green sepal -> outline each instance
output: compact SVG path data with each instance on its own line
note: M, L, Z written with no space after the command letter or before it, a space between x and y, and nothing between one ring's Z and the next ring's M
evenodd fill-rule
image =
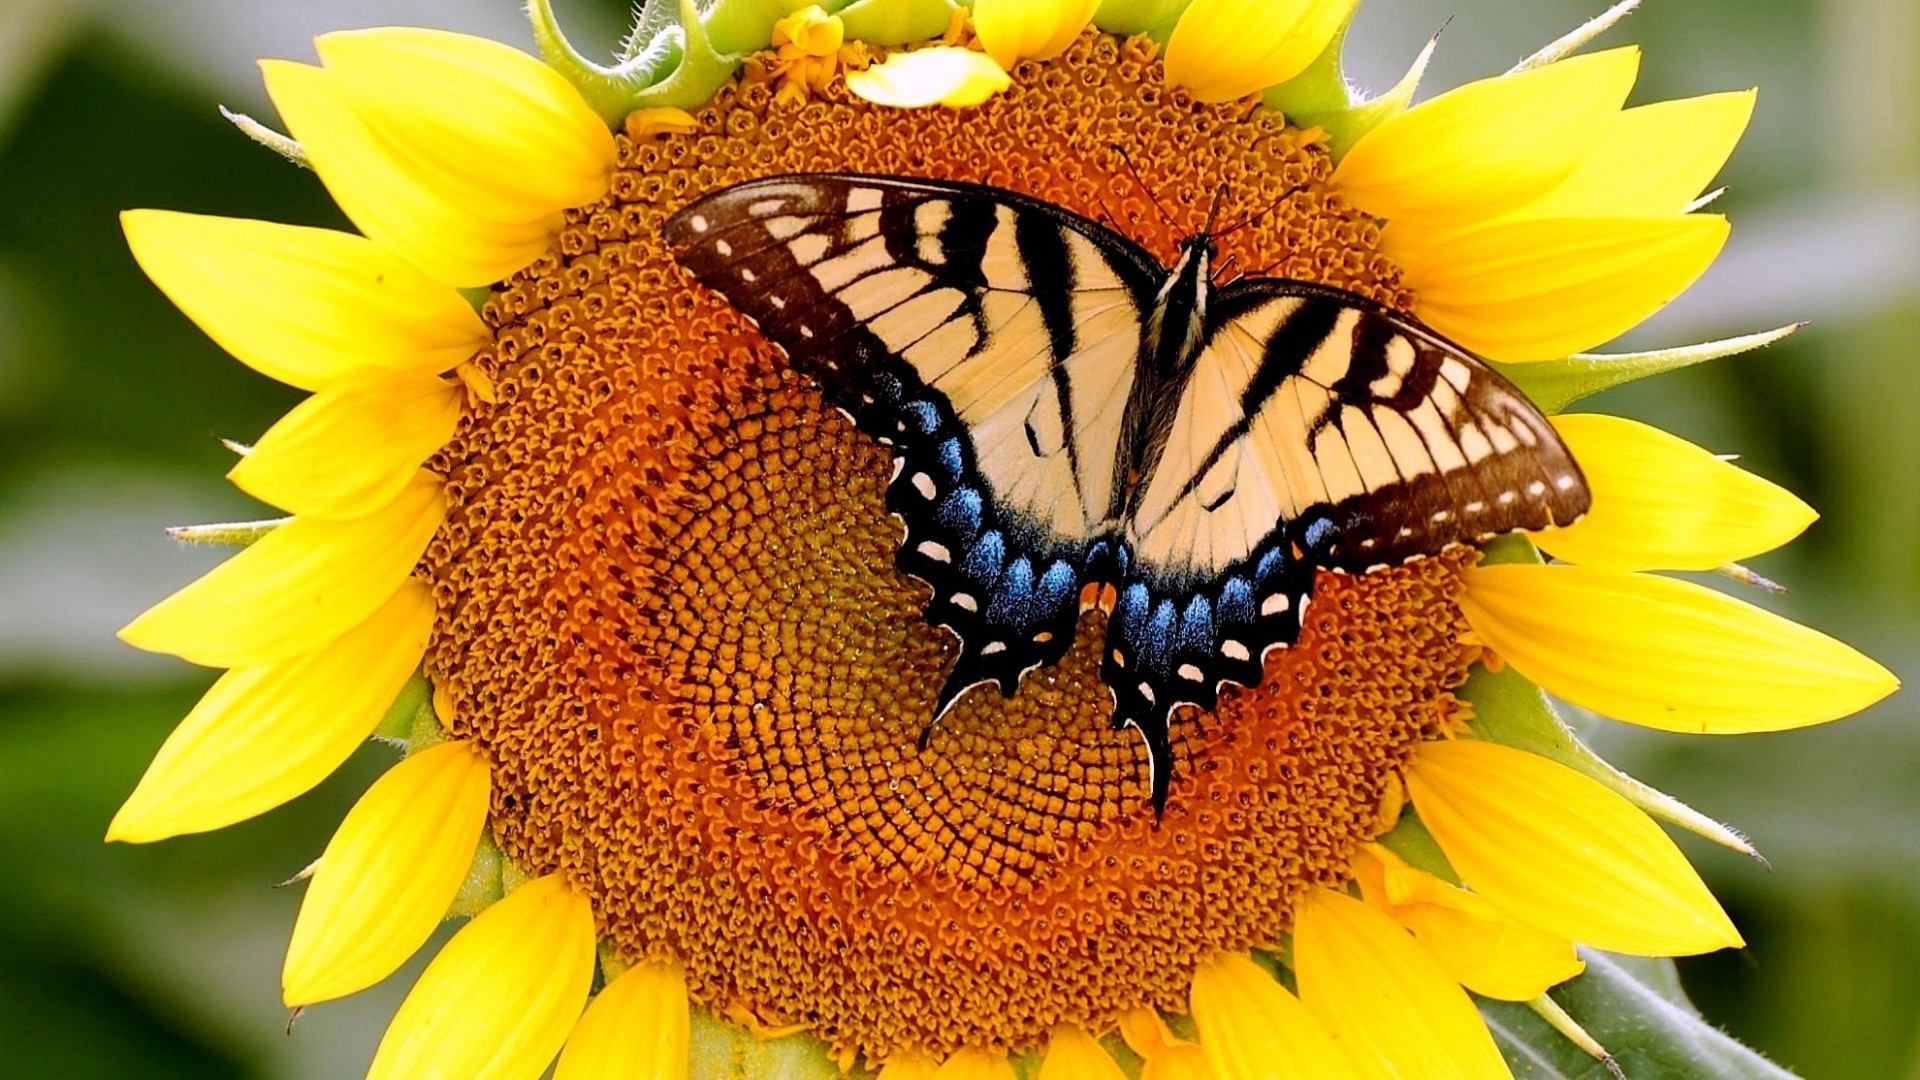
M764 1077L779 1077L785 1080L845 1080L846 1075L831 1057L825 1043L807 1031L768 1039L697 1006L691 1013L691 1050L688 1080L757 1080ZM869 1075L856 1071L853 1076Z
M677 0L677 8L656 0L641 10L637 25L620 52L624 58L611 67L590 61L577 51L559 29L549 0L529 0L528 9L535 41L544 60L577 88L589 105L611 125L617 125L634 109L650 107L694 108L708 100L736 71L742 55L715 50L694 0Z
M1793 1080L1793 1076L1707 1023L1683 995L1672 961L1630 958L1581 949L1587 972L1554 989L1551 997L1599 1045L1605 1047L1626 1077L1685 1077L1689 1080ZM1515 1075L1542 1080L1602 1080L1612 1074L1607 1066L1567 1039L1527 1004L1480 1000L1476 1003Z
M1558 714L1546 695L1509 666L1496 674L1476 667L1460 695L1475 711L1469 726L1474 737L1527 751L1570 768L1606 786L1649 815L1745 855L1757 858L1755 848L1737 832L1615 768L1581 742Z
M1416 809L1409 807L1394 828L1376 841L1411 866L1453 885L1459 886L1461 882L1437 841L1418 818Z
M773 27L779 20L808 5L807 0L716 0L708 9L704 21L705 32L712 48L721 53L745 54L770 46ZM836 5L828 1L820 6L830 10Z
M1580 354L1559 360L1514 364L1492 363L1492 367L1523 391L1541 411L1550 415L1587 396L1651 376L1755 350L1784 339L1806 325L1803 321L1768 331L1711 342L1653 351L1621 354Z
M169 527L166 532L170 539L191 544L210 544L241 547L249 546L293 519L287 517L258 521Z
M289 162L301 168L311 170L311 163L303 147L292 138L268 127L246 114L232 111L223 106L218 106L221 115L255 143L275 152Z
M447 912L447 918L472 917L504 897L506 892L505 871L510 864L493 839L490 829L482 829L475 855L466 878Z
M1191 0L1103 0L1093 16L1093 25L1103 32L1124 36L1143 34L1164 45Z
M950 27L957 6L950 0L856 0L838 12L849 38L877 46L892 47L939 37Z
M1606 11L1552 42L1510 69L1509 74L1530 70L1548 65L1573 54L1610 29L1640 6L1641 0L1621 0Z
M1263 103L1280 111L1292 124L1303 127L1319 127L1327 134L1328 148L1336 160L1345 155L1360 139L1386 121L1408 109L1437 45L1438 37L1430 38L1402 78L1386 92L1365 100L1356 99L1342 72L1339 57L1351 19L1330 42L1326 51L1301 76L1265 91Z
M410 743L419 715L423 710L431 714L432 688L422 672L416 671L405 684L374 731L373 737L387 743L404 747Z
M658 82L632 95L627 109L658 107L694 108L708 101L735 72L743 58L743 54L724 54L716 50L709 39L694 0L679 0L679 19L677 25L662 32L662 38L679 31L681 52L678 64Z
M1334 34L1321 54L1294 78L1269 88L1262 93L1262 104L1281 112L1293 123L1295 117L1317 117L1334 115L1351 109L1355 105L1354 92L1343 71L1342 58L1344 42L1354 17L1350 14Z

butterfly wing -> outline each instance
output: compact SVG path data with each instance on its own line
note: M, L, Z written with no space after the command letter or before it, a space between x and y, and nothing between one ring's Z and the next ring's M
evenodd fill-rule
M1588 509L1585 480L1558 435L1525 396L1480 360L1399 314L1341 290L1259 278L1227 287L1214 298L1207 340L1197 357L1152 470L1142 481L1127 515L1126 537L1133 556L1109 630L1104 673L1123 716L1164 747L1167 714L1181 702L1212 708L1221 682L1257 685L1267 649L1296 640L1316 568L1362 571L1493 539L1507 532L1569 524Z
M1032 199L975 185L850 175L792 175L741 184L702 198L669 219L665 236L683 266L743 313L868 434L891 446L898 466L887 501L907 526L897 565L934 587L927 618L961 637L961 655L940 697L936 718L966 689L990 680L1011 695L1024 671L1057 660L1071 644L1082 587L1109 556L1125 476L1118 460L1126 408L1140 354L1144 304L1161 272L1142 251L1110 230Z

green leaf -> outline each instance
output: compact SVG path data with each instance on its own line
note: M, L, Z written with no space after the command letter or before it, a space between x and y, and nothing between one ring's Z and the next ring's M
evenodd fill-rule
M1684 997L1671 961L1634 960L1582 949L1587 972L1555 989L1550 996L1611 1054L1625 1076L1640 1080L1792 1080L1793 1076L1707 1023ZM1480 1010L1513 1071L1520 1080L1610 1080L1608 1067L1573 1045L1525 1004L1480 1000Z
M1491 365L1524 392L1545 414L1559 413L1575 401L1595 393L1647 377L1757 349L1787 337L1806 324L1797 323L1769 331L1707 343L1646 352L1607 355L1582 354L1558 360L1519 364L1495 364Z
M938 37L949 28L956 6L949 0L857 0L837 13L843 21L848 38L884 47L897 46Z
M767 48L771 41L772 29L775 23L801 5L785 0L717 0L708 9L705 19L705 31L712 46L717 52L741 54ZM836 5L829 3L822 6L830 9Z

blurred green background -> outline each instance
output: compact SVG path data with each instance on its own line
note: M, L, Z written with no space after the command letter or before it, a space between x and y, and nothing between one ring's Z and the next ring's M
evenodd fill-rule
M276 977L298 895L272 887L316 856L337 819L383 763L374 748L307 798L234 830L137 849L99 842L109 816L211 675L119 646L113 629L219 558L167 542L163 525L266 515L220 481L230 459L218 437L255 438L296 396L226 359L139 277L118 235L116 211L142 205L344 226L313 177L252 146L220 119L215 103L270 117L252 63L259 55L311 59L309 38L328 29L407 22L528 41L515 0L0 0L0 958L0 1075L11 1077L356 1077L414 969L359 997L313 1010L288 1035ZM1630 345L1669 345L1814 319L1786 345L1615 392L1596 406L1660 423L1799 491L1826 515L1801 542L1754 565L1793 591L1760 601L1855 642L1909 678L1920 669L1920 137L1920 5L1911 0L1652 0L1607 41L1639 41L1649 51L1637 101L1761 84L1759 117L1724 177L1736 234L1723 260L1694 291L1632 337ZM1809 1078L1920 1078L1920 703L1910 692L1846 723L1783 735L1705 741L1597 725L1591 737L1621 765L1753 835L1772 870L1690 841L1687 845L1752 942L1748 951L1684 962L1686 984L1712 1019ZM1367 0L1348 51L1355 77L1383 87L1450 14L1430 88L1500 71L1602 7L1596 0ZM578 40L612 46L625 0L562 0Z

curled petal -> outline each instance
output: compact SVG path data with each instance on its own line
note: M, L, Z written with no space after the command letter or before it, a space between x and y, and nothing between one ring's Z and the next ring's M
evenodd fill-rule
M557 873L524 884L481 913L449 940L411 990L387 1029L368 1074L369 1080L412 1080L419 1077L537 1077L545 1071L580 1015L591 986L595 962L595 926L589 900L572 891Z
M1017 1080L1016 1073L1004 1054L973 1048L967 1048L956 1052L940 1065L934 1076L934 1080Z
M1168 41L1165 64L1167 82L1189 88L1198 101L1216 103L1243 97L1295 78L1326 50L1343 25L1350 19L1357 0L1303 0L1277 5L1268 0L1193 0L1181 16Z
M687 1080L691 1042L689 998L684 973L677 963L645 962L626 970L596 995L569 1036L554 1073L555 1080Z
M1681 217L1518 219L1433 238L1386 235L1386 243L1405 269L1405 283L1418 297L1418 313L1433 328L1489 358L1506 362L1550 360L1587 350L1639 324L1685 290L1708 268L1726 242L1730 227L1722 216L1698 214Z
M1480 1080L1510 1076L1488 1030L1465 992L1423 947L1388 917L1359 900L1317 887L1297 907L1294 949L1302 1001L1343 1046L1362 1059L1364 1072L1391 1077L1419 1077L1423 1080Z
M1709 570L1777 548L1798 535L1818 517L1809 506L1785 490L1679 438L1638 422L1604 415L1576 414L1555 417L1552 421L1581 466L1593 495L1592 511L1575 525L1532 534L1535 544L1563 561L1616 570Z
M937 46L897 54L881 64L846 74L847 88L857 96L879 105L903 108L921 108L938 104L954 107L977 106L1012 84L1009 76L990 56L965 48Z
M432 626L433 604L426 586L410 579L362 623L311 653L265 666L231 670L221 677L173 732L109 827L108 840L146 842L224 827L271 809L311 789L340 766L371 734L421 660Z
M1125 1080L1125 1074L1096 1039L1077 1026L1065 1025L1054 1029L1049 1038L1045 1057L1035 1080Z
M1899 684L1891 672L1839 641L1774 614L1693 583L1579 566L1499 565L1469 570L1462 608L1478 638L1541 689L1614 719L1687 734L1728 734L1789 729L1825 722L1859 711L1891 693Z
M975 0L971 20L983 50L1003 69L1010 69L1022 59L1049 60L1065 51L1086 27L1101 0Z
M1465 84L1388 120L1359 140L1336 169L1332 182L1350 202L1371 214L1393 221L1453 229L1497 217L1537 199L1572 176L1592 154L1597 134L1619 110L1638 74L1639 51L1627 48L1571 58L1536 69Z
M217 343L242 362L269 377L303 389L318 390L350 374L370 369L439 374L467 360L488 341L488 332L475 311L457 291L430 278L366 238L330 230L154 210L123 212L122 226L136 260L157 286Z
M1606 787L1562 765L1518 749L1473 739L1421 744L1405 777L1414 806L1463 882L1512 917L1548 933L1610 951L1651 956L1690 955L1743 944L1738 931L1672 841L1651 819Z
M393 501L371 515L343 522L295 518L139 616L119 633L125 642L143 650L170 654L207 667L248 667L271 664L317 649L366 619L401 587L446 515L441 479L421 470Z
M460 384L431 375L376 373L350 377L314 395L277 422L228 474L228 478L248 494L297 515L338 520L365 516L396 498L414 477L422 463L452 437L465 395Z
M382 980L412 956L444 918L469 871L487 814L490 787L489 766L470 744L451 741L424 750L394 765L362 795L335 833L315 869L291 937L282 976L283 1000L292 1008L345 996Z
M1485 899L1406 864L1386 848L1371 844L1356 861L1355 873L1367 901L1381 907L1427 948L1454 979L1475 993L1500 1000L1530 1001L1585 969L1572 941L1539 931L1509 917Z
M1244 954L1223 954L1196 971L1191 992L1192 1013L1204 1052L1216 1076L1253 1080L1345 1080L1358 1076L1348 1058L1302 1003Z
M505 223L484 218L459 200L457 192L440 188L431 172L397 155L357 111L359 96L331 73L310 65L268 60L260 64L270 98L338 205L361 231L438 282L459 288L484 287L524 268L547 251L562 221L557 207L541 218Z
M557 211L593 202L607 192L615 160L615 144L608 127L564 77L537 58L487 38L420 28L384 27L320 35L314 44L325 69L353 104L353 112L403 169L485 221L512 224L544 220Z

